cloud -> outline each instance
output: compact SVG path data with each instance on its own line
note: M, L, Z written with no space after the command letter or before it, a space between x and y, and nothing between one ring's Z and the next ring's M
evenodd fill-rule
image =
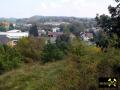
M115 5L115 4L114 0L3 0L2 2L1 0L0 8L1 16L14 17L29 17L33 15L37 15L54 16L69 16L86 17L95 17L97 12L98 13L103 14L103 13L108 14L108 9L107 9L110 4Z
M48 2L45 0L45 1L41 3L37 6L35 10L36 12L41 14L44 15L48 15L55 16L53 15L62 16L70 16L85 17L96 17L94 16L98 13L103 14L103 13L108 14L108 8L107 10L108 5L113 4L113 1L111 0L58 0L60 1L56 0L49 0L49 2Z

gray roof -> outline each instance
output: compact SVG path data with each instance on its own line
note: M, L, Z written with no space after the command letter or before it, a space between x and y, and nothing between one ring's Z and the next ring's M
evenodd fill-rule
M9 40L10 39L5 36L7 35L0 35L0 44L7 44Z

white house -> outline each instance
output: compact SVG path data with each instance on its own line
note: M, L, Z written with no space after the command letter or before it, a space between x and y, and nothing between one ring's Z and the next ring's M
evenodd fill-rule
M38 30L39 36L44 35L46 35L46 31L44 30Z
M86 32L82 32L81 31L80 36L83 41L90 41L88 40L93 39L93 33Z
M60 30L60 28L56 27L52 29L52 32L59 32Z

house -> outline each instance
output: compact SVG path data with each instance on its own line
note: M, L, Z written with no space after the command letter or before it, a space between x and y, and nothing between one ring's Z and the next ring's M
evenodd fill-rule
M52 32L60 32L60 28L56 27L52 29Z
M49 25L56 26L60 26L62 24L70 24L67 22L45 22L44 25Z
M20 38L27 37L29 36L29 33L28 32L21 32L21 30L11 30L11 31L7 31L7 32L0 32L0 39L1 39L1 43L3 43L3 44L7 44L7 45L13 46L16 45L17 42ZM5 40L5 43L3 43L2 39ZM9 38L7 39L7 38ZM3 38L4 38L4 39ZM5 39L6 38L6 39Z
M20 33L16 32L18 33L7 33L7 37L11 39L19 39L24 37L28 37L29 36L28 32L18 32Z
M92 40L93 38L93 33L89 32L81 32L80 34L80 38L84 41L89 42L91 38Z
M46 31L44 30L38 30L38 32L39 36L44 35L46 35Z
M58 36L64 35L63 34L63 32L48 32L48 41L52 42L50 43L55 43Z
M31 27L33 25L31 24L24 24L25 27Z
M93 33L89 32L87 32L86 35L89 39L93 39Z
M1 22L0 25L7 27L9 27L9 23L5 20Z
M13 27L16 27L16 25L17 24L13 23Z
M48 32L48 37L59 37L57 36L63 35L63 32Z
M3 35L5 35L7 38L12 39L19 39L23 37L28 37L29 36L28 32L0 32L0 36Z
M7 21L4 20L4 21L0 23L0 26L2 26L6 28L6 30L8 30L10 25Z

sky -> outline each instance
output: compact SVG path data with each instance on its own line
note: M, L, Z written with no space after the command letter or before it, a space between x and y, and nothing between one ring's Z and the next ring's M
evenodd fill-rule
M12 17L19 18L25 18L30 17L35 15L50 16L66 16L83 17L95 17L97 13L102 14L109 14L108 10L108 6L111 5L115 5L117 4L113 1L115 0L0 0L0 17L4 17L8 18Z

